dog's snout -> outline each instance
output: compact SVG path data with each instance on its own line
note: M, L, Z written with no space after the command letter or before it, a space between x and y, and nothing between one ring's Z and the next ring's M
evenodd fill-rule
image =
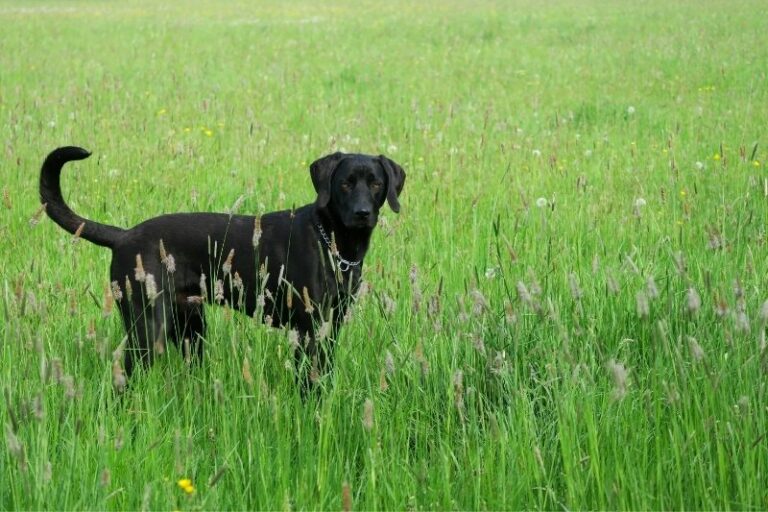
M372 210L368 207L362 207L355 210L355 216L361 219L367 219L370 215Z

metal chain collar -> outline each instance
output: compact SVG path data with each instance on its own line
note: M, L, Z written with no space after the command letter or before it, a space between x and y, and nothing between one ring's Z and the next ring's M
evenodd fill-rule
M321 224L317 222L317 227L319 231L321 236L326 244L333 255L338 261L338 267L341 272L345 272L349 271L351 267L355 267L360 265L362 260L354 261L347 260L342 257L341 256L337 249L336 254L333 254L332 243Z

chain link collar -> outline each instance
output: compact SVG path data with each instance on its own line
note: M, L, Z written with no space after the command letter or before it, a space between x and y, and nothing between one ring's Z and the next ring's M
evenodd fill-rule
M328 236L320 223L317 223L316 225L323 240L332 254L338 261L338 267L341 272L345 272L349 271L352 267L356 267L361 264L362 260L354 261L347 260L342 257L338 251L338 248L336 248L336 253L334 254L332 241Z

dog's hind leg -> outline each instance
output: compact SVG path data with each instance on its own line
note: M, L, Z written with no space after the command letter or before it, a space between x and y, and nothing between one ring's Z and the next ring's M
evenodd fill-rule
M125 354L125 371L128 378L132 375L138 364L145 368L151 365L155 355L159 355L165 352L167 340L174 338L173 304L165 297L161 295L149 300L137 294L133 298L130 305L131 313L129 320L124 316L128 328L130 341Z
M205 332L205 328L204 309L202 304L183 303L177 303L177 309L179 316L181 335L179 336L182 346L181 346L185 361L191 361L193 357L199 362L202 362L204 350L203 339Z

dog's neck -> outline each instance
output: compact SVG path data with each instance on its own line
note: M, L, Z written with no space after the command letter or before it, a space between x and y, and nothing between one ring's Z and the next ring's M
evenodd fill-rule
M356 228L352 229L344 227L336 215L326 209L315 209L315 221L320 225L330 238L333 235L340 257L351 262L362 262L368 249L369 243L373 228Z

